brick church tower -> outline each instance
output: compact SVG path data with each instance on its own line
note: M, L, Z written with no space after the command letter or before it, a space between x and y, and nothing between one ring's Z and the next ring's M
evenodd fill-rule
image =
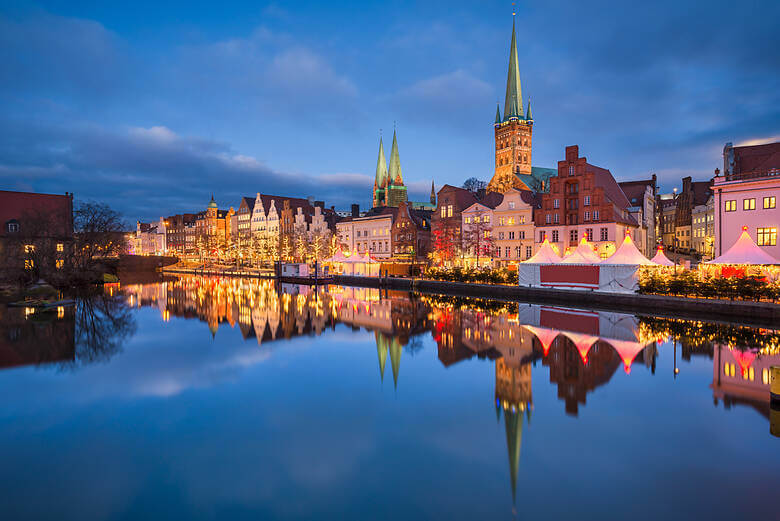
M513 14L513 26L511 39L509 65L503 119L499 107L497 107L494 129L495 135L495 168L494 175L488 185L488 190L503 193L507 192L510 188L527 188L525 184L518 178L516 174L531 174L533 120L531 115L530 98L527 107L527 111L523 110L522 92L517 55L515 23Z

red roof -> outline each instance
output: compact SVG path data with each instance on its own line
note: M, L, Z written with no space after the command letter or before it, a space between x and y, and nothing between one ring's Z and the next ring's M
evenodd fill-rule
M24 192L0 191L0 236L8 236L8 222L15 220L19 224L20 232L24 233L25 224L34 219L44 219L47 223L48 235L59 237L73 237L72 194L63 195L43 194Z
M735 174L766 171L775 168L780 168L780 142L767 144L750 146L734 147L735 163Z

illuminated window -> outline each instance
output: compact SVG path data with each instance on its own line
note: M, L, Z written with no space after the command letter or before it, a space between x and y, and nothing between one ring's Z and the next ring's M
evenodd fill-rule
M770 197L764 197L763 200L763 208L766 209L772 209L776 208L776 199L775 195Z
M465 223L468 224L472 223L471 222L471 217L466 217L465 219Z
M34 267L34 263L32 259L25 259L24 262L24 267L26 270L30 270L31 269Z
M448 205L447 208L447 217L452 217L453 213L453 209L452 205Z
M441 217L444 218L446 217L446 206L442 206L441 209Z
M24 252L27 253L31 253L35 251L35 246L31 244L28 244L24 245Z
M62 243L58 243L56 247L56 251L59 252L63 252L64 250L64 246Z
M768 369L764 368L762 371L762 383L767 386L770 382L770 374Z
M515 219L514 217L510 217L508 220L508 224L510 225L514 225L515 223Z
M747 211L750 210L755 210L756 205L756 201L755 198L751 198L747 199L743 199L743 210Z
M757 244L760 246L777 246L777 228L757 228Z
M61 269L62 268L64 264L64 260L60 259L57 259L55 263L57 269Z
M727 212L731 212L736 211L736 200L728 200L726 201L725 202L725 211Z

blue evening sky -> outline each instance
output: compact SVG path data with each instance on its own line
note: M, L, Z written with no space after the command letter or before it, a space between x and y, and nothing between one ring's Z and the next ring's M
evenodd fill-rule
M512 19L510 1L345 2L101 2L47 1L33 3L0 0L0 185L2 189L76 193L76 198L108 201L131 221L204 208L213 192L221 207L237 206L238 197L260 192L325 199L327 206L369 205L380 128L388 148L396 122L404 178L414 200L427 199L431 180L458 185L471 175L488 180L493 172L493 129L496 101L503 103ZM534 118L534 165L554 167L567 145L576 144L592 163L610 169L618 180L646 178L655 171L664 190L677 186L682 175L706 180L720 164L723 144L780 140L780 1L643 2L530 0L518 7L518 49L524 98L531 95Z

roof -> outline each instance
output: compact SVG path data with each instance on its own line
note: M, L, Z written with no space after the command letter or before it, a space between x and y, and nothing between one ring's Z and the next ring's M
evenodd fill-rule
M396 133L394 129L393 139L390 157L388 176L388 184L403 185L402 171L401 168Z
M780 168L780 142L777 142L769 144L733 147L735 164L734 173L744 173L758 171L766 171L775 168Z
M549 178L557 176L557 170L552 168L540 167L532 166L531 174L516 174L517 177L525 184L527 188L535 192L545 192L549 191Z
M383 147L383 143L380 135L380 140L375 179L376 186L383 187L388 174L387 165Z
M504 114L504 122L512 117L523 118L522 94L522 90L519 72L518 59L516 41L515 21L513 16L513 25L510 46L510 53L506 88Z
M706 204L708 199L712 195L712 191L711 187L712 181L702 181L692 182L691 186L693 194L693 205L699 205Z
M253 211L255 203L255 197L242 197L239 205L239 209L243 206L247 207L250 213Z
M8 230L6 225L7 221L16 220L20 226L20 232L25 233L25 221L29 224L34 220L45 220L46 235L71 237L73 233L72 195L43 194L27 192L0 191L0 236L6 236Z
M648 180L644 180L620 182L618 184L631 204L631 206L641 206L647 187L651 187L651 193L654 186L654 182L653 178Z
M474 193L468 190L459 187L455 187L451 185L445 184L439 191L437 195L437 199L441 205L441 193L445 191L453 194L454 198L454 203L456 207L456 211L461 211L470 206L478 200Z
M653 265L654 263L646 258L637 248L634 243L629 234L627 234L623 242L614 253L606 259L601 261L601 264L615 264L638 265Z
M494 210L502 202L504 197L503 194L496 192L488 192L479 202L479 203Z
M290 197L278 196L266 194L260 194L261 201L263 206L263 210L266 211L270 207L272 200L275 204L275 208L280 212L284 206L284 201L289 200L291 209L294 209L299 207L303 208L304 212L309 211L313 211L313 207L310 203L308 199Z

